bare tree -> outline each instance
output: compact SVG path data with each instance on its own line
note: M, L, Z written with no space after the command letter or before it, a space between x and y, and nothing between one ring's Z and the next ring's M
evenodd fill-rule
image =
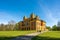
M14 30L14 29L16 22L12 20L8 22L8 26L9 30Z
M5 31L5 26L2 22L2 24L0 24L0 31Z

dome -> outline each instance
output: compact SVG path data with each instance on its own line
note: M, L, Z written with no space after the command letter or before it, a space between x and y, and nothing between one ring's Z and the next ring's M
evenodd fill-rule
M36 16L36 19L39 19L39 16Z
M33 12L31 15L31 18L35 18L35 14Z
M24 15L23 19L27 19L26 15L25 17Z

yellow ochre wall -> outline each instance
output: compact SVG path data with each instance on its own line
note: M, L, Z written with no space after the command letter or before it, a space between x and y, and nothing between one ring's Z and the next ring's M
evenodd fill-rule
M20 31L21 30L32 30L41 31L45 31L46 27L45 25L46 23L45 22L40 20L38 16L34 16L34 14L32 14L30 18L26 18L26 16L23 17L23 21L19 22L19 27L18 25Z

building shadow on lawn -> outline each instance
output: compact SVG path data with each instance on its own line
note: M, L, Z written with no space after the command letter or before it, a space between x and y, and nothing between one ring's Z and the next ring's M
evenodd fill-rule
M15 36L15 37L0 37L0 40L26 40L27 39L27 40L30 40L30 38L32 38L32 40L60 40L60 38L42 37L41 36L36 36L35 38L34 36L24 36L25 35ZM33 38L32 37L33 37Z
M10 37L0 37L0 40L27 40L25 39L29 40L31 40L29 39L35 36L31 36L21 35L20 36Z
M16 38L14 37L1 37L0 35L0 40L11 40L12 38Z
M19 36L15 38L11 39L14 40L31 40L32 37L35 37L33 36L22 35L20 36Z
M56 38L46 37L37 36L31 39L34 40L60 40L60 38Z

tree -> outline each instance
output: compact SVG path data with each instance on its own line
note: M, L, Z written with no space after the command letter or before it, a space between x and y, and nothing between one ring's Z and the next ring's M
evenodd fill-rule
M53 25L52 28L53 31L56 31L57 30L57 26L55 25Z
M58 31L60 31L60 21L58 21L57 28Z
M51 30L51 27L50 26L46 26L47 29L50 30Z
M16 23L14 29L15 30L19 30L19 29L18 25L20 24Z
M0 31L5 31L5 26L2 22L2 24L0 24Z
M12 20L7 23L9 24L3 25L5 24L0 24L0 31L4 31L7 30L5 31L14 30L16 22Z
M12 20L8 22L8 26L9 30L14 30L15 24L16 24L15 21Z

